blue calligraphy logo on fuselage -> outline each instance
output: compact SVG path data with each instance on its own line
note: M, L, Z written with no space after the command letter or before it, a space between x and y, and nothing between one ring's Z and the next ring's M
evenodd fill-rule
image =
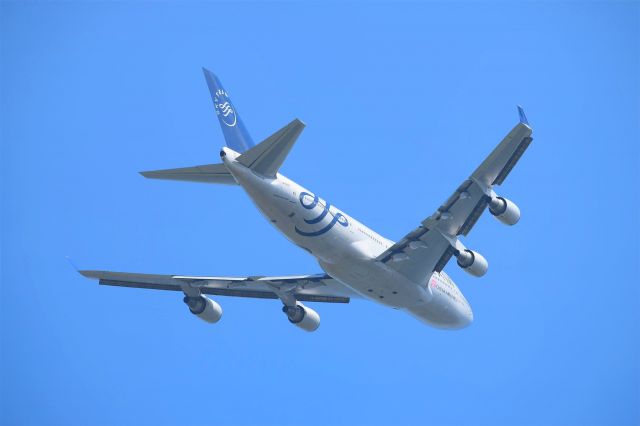
M314 218L310 219L304 219L305 223L312 225L319 223L328 215L332 216L331 220L327 225L316 231L306 231L300 230L296 225L295 231L302 236L313 237L322 235L329 231L337 224L346 227L349 225L347 218L340 212L333 213L330 211L331 205L328 203L325 204L321 202L318 196L305 192L301 192L299 198L300 203L304 209L313 210L319 203L323 208L322 212Z

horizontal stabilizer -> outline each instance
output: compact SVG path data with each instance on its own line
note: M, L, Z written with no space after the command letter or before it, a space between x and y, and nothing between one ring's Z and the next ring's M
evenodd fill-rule
M274 177L283 163L297 139L305 127L304 123L298 119L294 119L292 122L275 133L259 144L251 148L240 156L237 160L242 164L265 177Z
M237 183L224 164L211 164L189 167L170 169L151 171L140 172L141 175L147 178L196 182L227 184L235 184Z

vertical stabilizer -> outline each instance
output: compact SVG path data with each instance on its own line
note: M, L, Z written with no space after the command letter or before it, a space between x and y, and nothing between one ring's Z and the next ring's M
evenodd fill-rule
M232 104L228 94L215 74L203 67L204 75L213 101L216 114L219 120L226 143L228 147L240 153L244 152L255 145L254 144L237 112L236 107Z

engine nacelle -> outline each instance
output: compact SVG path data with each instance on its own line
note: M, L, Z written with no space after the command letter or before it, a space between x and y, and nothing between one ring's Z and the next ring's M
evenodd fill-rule
M505 224L510 226L515 224L519 221L520 217L520 210L516 204L509 200L502 197L495 197L491 199L489 206L489 210L491 214L495 217L501 222Z
M485 275L488 269L488 262L483 256L476 252L468 249L463 249L465 250L459 252L457 256L457 264L464 270L468 273L474 276L479 277Z
M223 312L221 306L216 302L204 296L191 297L185 296L183 300L188 306L191 313L208 323L215 323L219 321Z
M291 323L304 330L310 332L317 330L320 324L320 317L318 313L312 309L303 305L301 302L297 302L295 307L293 306L284 306L282 310L286 313L288 319Z

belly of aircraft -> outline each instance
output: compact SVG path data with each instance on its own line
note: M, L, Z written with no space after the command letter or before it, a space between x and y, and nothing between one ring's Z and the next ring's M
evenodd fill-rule
M320 261L320 266L330 275L366 298L381 304L395 308L405 308L429 302L433 296L429 288L416 285L397 273L387 270L383 265L370 260L361 261L354 259L346 259L338 263L328 263Z
M362 246L356 235L350 231L348 227L336 226L321 235L305 236L296 231L296 226L304 226L300 219L301 213L300 209L286 193L275 194L276 187L271 191L250 191L253 200L265 217L291 241L304 249L318 259L320 265L324 271L365 298L393 308L403 310L424 322L440 328L462 328L470 322L471 314L463 311L444 295L433 291L427 284L429 277L425 277L425 283L415 283L381 263L375 262L370 254L362 251Z
M473 314L468 306L462 306L451 300L448 296L437 290L433 290L428 286L417 285L396 272L387 270L383 265L370 261L361 263L354 261L338 264L328 264L320 262L321 267L330 275L366 298L375 302L404 311L426 323L439 328L448 329L458 329L467 326L473 319Z

